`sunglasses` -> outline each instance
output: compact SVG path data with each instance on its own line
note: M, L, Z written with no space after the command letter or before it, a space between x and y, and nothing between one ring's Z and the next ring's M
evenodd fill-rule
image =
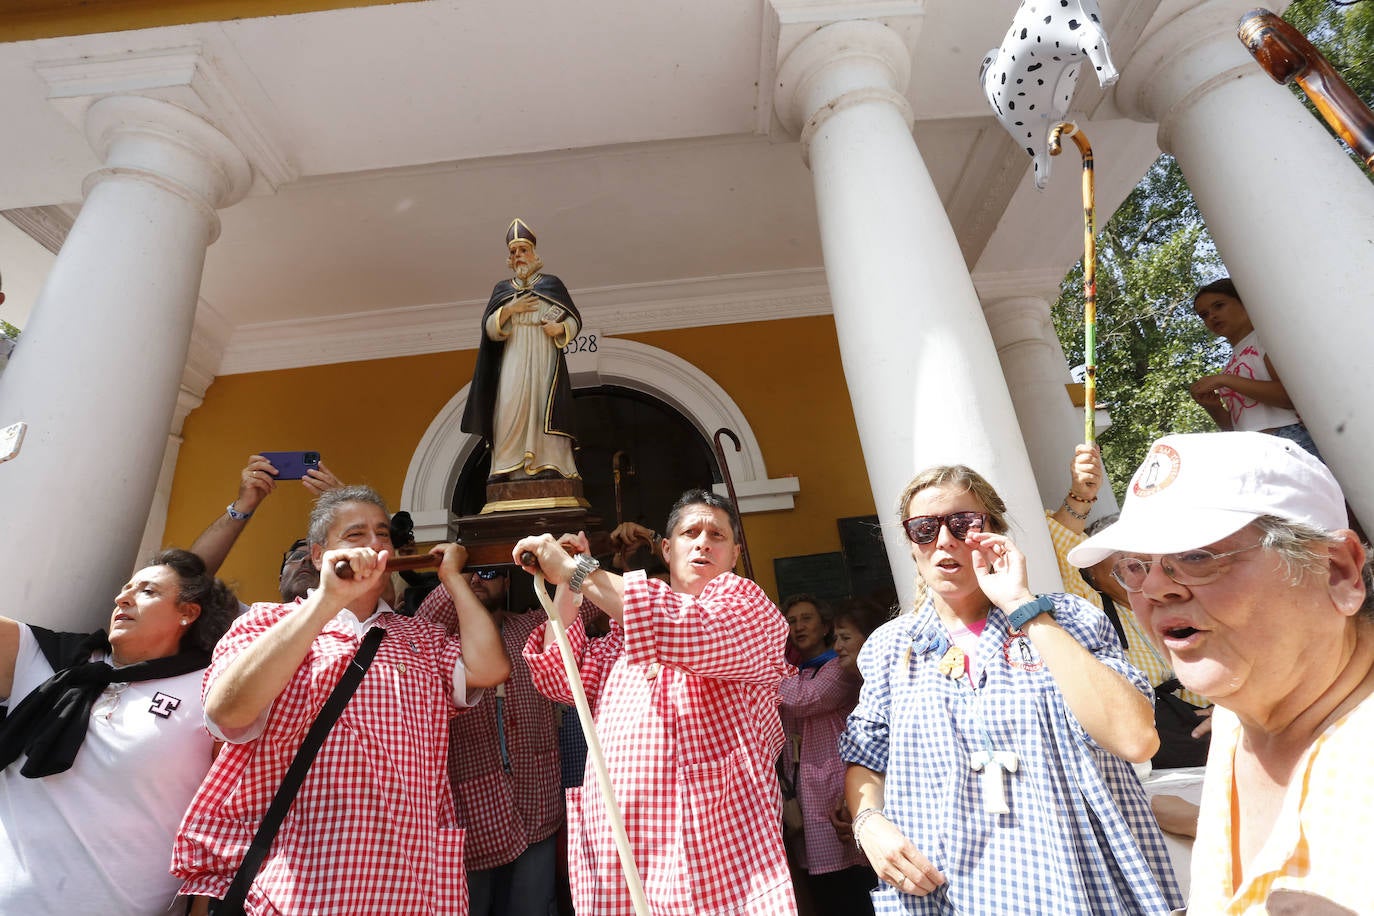
M491 581L501 576L503 572L499 569L480 569L474 571L473 575L484 581Z
M1198 549L1160 556L1157 561L1128 556L1118 559L1112 569L1112 576L1129 592L1140 592L1156 561L1168 577L1178 584L1187 586L1204 585L1216 580L1225 572L1227 565L1222 563L1223 559L1260 547L1260 542L1232 551L1217 553L1204 549Z
M902 524L906 534L911 541L919 545L929 544L936 539L942 526L947 526L952 536L959 540L964 540L971 531L985 531L988 516L985 512L963 511L941 516L915 516L904 520Z

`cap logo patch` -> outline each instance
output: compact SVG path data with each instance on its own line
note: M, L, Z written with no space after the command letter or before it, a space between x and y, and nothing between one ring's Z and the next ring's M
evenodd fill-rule
M1169 445L1158 443L1154 445L1132 483L1132 491L1135 496L1143 498L1154 495L1168 486L1177 478L1180 468L1180 457L1176 450Z

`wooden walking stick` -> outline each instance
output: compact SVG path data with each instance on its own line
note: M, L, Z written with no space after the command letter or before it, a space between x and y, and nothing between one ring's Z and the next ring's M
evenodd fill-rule
M547 593L546 583L534 554L526 550L520 558L527 569L531 567L535 583L535 593L544 609L557 643L591 759L611 823L622 868L634 908L637 916L649 916L650 912L619 807L615 798L614 791L571 645L554 602Z
M1368 169L1374 170L1374 114L1302 33L1268 9L1258 8L1247 13L1239 20L1238 37L1263 70L1282 86L1295 81L1313 103L1326 122L1351 149L1355 151Z
M1091 145L1077 124L1062 121L1051 130L1049 142L1050 155L1059 155L1062 149L1061 138L1068 135L1079 149L1082 159L1082 188L1084 219L1084 357L1085 361L1084 404L1085 444L1095 444L1096 374L1096 275L1094 162Z
M743 528L742 517L726 455L721 443L721 436L729 437L737 453L743 449L738 437L730 428L722 427L714 432L713 443L730 500L734 508L736 517L740 519L740 543L746 578L754 579L751 560Z

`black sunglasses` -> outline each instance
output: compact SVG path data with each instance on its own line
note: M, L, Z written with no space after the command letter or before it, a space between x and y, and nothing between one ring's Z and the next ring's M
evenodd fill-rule
M964 540L971 531L985 531L988 516L985 512L963 511L941 516L915 516L904 520L902 524L906 534L911 541L919 545L929 544L937 538L942 525L947 526L952 536L959 540Z
M494 580L502 575L501 569L478 569L472 573L484 581Z

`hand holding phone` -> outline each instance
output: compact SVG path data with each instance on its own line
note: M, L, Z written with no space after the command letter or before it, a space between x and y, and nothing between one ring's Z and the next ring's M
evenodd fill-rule
M277 480L298 480L304 478L307 472L319 466L321 456L318 451L263 451L258 453L275 467L277 472L275 476Z

